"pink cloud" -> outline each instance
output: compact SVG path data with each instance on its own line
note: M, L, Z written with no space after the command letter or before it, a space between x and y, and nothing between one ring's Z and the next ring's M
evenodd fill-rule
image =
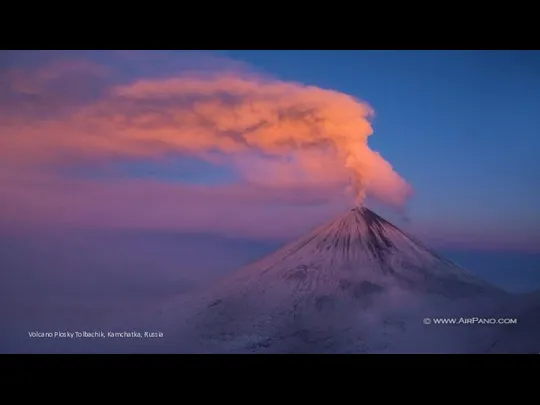
M214 232L239 236L282 239L294 236L345 209L343 202L340 198L329 199L327 195L338 195L331 189L265 187L249 184L215 187L182 185L134 180L99 183L90 181L72 181L45 176L2 182L4 186L0 189L1 213L5 222L26 226L102 228L124 228L169 229L198 232Z
M11 92L30 95L40 95L58 90L58 88L51 89L49 86L53 85L56 80L64 80L71 75L78 77L87 77L91 76L100 77L106 77L109 73L109 69L102 65L86 60L58 60L37 68L15 69L9 69L2 74L2 80Z
M0 158L17 167L60 161L109 157L140 157L155 158L173 152L189 153L204 159L215 158L215 151L227 156L225 161L234 165L247 181L263 184L281 185L330 184L352 185L357 198L369 194L393 204L400 205L410 196L411 188L382 156L368 147L367 139L373 133L369 120L374 111L368 104L340 92L271 79L243 71L227 70L221 73L212 69L206 74L180 74L174 77L142 79L108 88L100 99L66 109L54 108L48 116L32 119L31 110L16 119L6 113L0 123ZM73 71L100 77L108 72L85 62L65 62L35 70L34 75L10 73L10 91L34 95L47 99L52 97L47 86L51 81L57 84Z

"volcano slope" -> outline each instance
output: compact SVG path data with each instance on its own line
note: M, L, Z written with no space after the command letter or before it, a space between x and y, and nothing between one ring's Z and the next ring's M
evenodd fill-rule
M485 353L514 354L540 354L540 290L534 291L536 292L520 295L501 311L498 311L498 316L503 319L511 319L516 321L516 324L501 325L494 336L491 343Z
M359 207L351 210L335 220L314 230L298 240L226 277L203 294L186 301L177 301L162 309L153 322L162 330L167 327L168 344L164 340L161 350L168 352L228 353L482 353L493 345L495 329L494 325L458 323L463 318L493 318L511 299L509 294L473 276L455 264L443 258L367 208ZM454 324L441 324L438 318L454 318Z

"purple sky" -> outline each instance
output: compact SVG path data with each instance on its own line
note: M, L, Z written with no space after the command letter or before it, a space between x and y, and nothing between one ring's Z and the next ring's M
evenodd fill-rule
M7 232L57 228L162 230L225 235L256 240L281 241L294 237L350 207L357 193L367 194L367 203L425 241L445 247L540 250L540 138L540 57L538 52L387 52L357 51L283 52L80 51L74 52L0 51L0 230Z

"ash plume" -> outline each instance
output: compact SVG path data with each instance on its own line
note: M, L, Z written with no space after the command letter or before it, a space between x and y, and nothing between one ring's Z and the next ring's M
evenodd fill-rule
M215 69L204 76L181 72L167 77L137 78L121 85L108 82L100 97L82 105L62 110L56 107L62 114L32 121L28 117L18 122L12 119L1 130L8 134L0 139L2 155L18 165L25 161L33 163L50 160L102 157L133 157L156 158L173 153L186 153L215 162L234 165L245 180L253 183L276 186L306 184L317 185L340 185L348 189L359 204L368 195L394 205L402 205L411 193L411 188L383 157L368 146L368 138L373 132L370 120L374 113L368 104L344 93L298 83L282 81L240 71L219 71ZM39 76L42 81L52 76L57 84L62 71L55 75ZM18 74L18 86L24 88L24 75Z

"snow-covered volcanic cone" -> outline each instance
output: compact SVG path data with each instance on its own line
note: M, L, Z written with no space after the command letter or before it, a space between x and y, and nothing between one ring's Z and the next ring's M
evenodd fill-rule
M162 351L221 353L455 353L484 352L493 342L494 325L436 324L435 318L453 318L492 317L498 307L508 299L508 294L470 274L455 264L441 257L367 208L353 208L339 218L314 230L298 240L230 275L200 296L164 307L154 321L169 337Z

